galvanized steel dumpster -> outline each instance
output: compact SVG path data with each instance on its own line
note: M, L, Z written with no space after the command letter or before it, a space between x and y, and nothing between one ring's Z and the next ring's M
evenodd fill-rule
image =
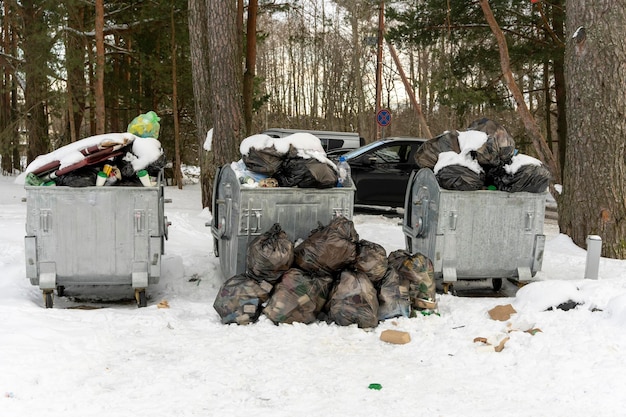
M214 255L220 259L220 264L224 280L246 271L246 256L248 244L258 236L269 230L275 223L279 224L293 242L307 238L312 230L318 227L320 223L326 226L335 216L343 216L351 220L353 213L355 187L318 189L312 188L282 187L267 188L242 186L234 170L228 164L218 169L214 180L211 229L214 240Z
M164 190L161 172L156 186L151 187L133 186L72 187L62 186L25 186L27 207L25 246L26 275L33 285L38 285L43 292L46 307L53 307L52 293L55 288L60 297L67 285L132 285L139 307L147 306L146 289L149 285L158 283L160 277L161 257L164 253L164 240L167 236L168 223L164 211Z
M495 290L500 288L503 278L524 281L531 280L541 268L545 243L543 227L547 193L509 192L488 190L468 191L456 191L441 189L432 170L425 168L413 172L407 186L403 224L407 250L413 253L419 252L430 258L434 266L435 278L441 281L446 292L451 284L459 280L491 279Z

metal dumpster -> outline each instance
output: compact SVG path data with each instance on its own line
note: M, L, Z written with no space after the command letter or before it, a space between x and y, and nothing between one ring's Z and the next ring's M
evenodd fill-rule
M450 285L459 280L491 279L494 289L499 290L503 278L519 281L529 281L541 269L545 242L543 231L545 204L547 193L509 192L487 190L471 191L453 191L440 188L433 171L428 168L413 172L407 186L403 224L407 250L413 253L419 252L430 258L434 265L435 278L442 282L445 293Z
M336 215L352 219L355 187L321 189L288 187L268 188L257 187L253 188L242 186L230 165L225 165L218 169L215 178L213 192L211 232L214 238L214 255L219 258L224 279L246 272L246 255L248 244L258 236L269 230L275 223L279 224L293 242L307 238L312 230L322 224L327 225Z
M131 285L139 307L147 306L146 289L149 285L158 283L160 277L161 257L164 253L164 240L167 236L168 223L164 211L164 190L161 171L156 186L150 187L105 186L99 187L35 186L25 186L27 207L25 244L26 276L43 291L46 308L53 307L53 289L61 297L67 285Z

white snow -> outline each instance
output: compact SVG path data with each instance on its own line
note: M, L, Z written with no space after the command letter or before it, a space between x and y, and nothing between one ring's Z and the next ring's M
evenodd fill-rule
M131 163L135 171L138 171L144 169L149 165L154 162L162 155L163 151L159 140L152 138L137 138L132 145L132 154L138 157L131 162Z
M433 172L436 174L443 168L447 166L454 165L458 165L466 167L478 174L484 172L477 160L473 159L469 153L463 153L459 154L453 151L446 151L444 152L440 152L438 156L438 160L433 169Z
M466 154L472 151L478 150L488 139L488 136L485 132L470 130L468 131L458 132L458 140L461 151L462 154Z
M130 133L106 133L108 134L97 135L85 138L59 148L47 154L40 155L26 167L25 173L31 172L48 163L56 160L60 161L62 168L70 165L83 159L84 157L80 152L80 150L105 142L119 144L124 144L134 140L136 136ZM80 158L77 154L81 154Z
M371 330L320 323L276 326L263 315L257 323L245 326L223 325L212 306L223 279L209 227L210 213L201 207L200 184L166 188L166 215L171 223L159 283L148 288L148 307L137 309L130 288L95 287L67 288L65 297L55 297L55 308L45 310L40 290L25 278L24 240L26 212L25 190L10 177L0 177L0 415L4 417L189 416L291 417L296 416L426 416L467 417L502 416L611 417L623 415L626 404L626 261L601 258L598 280L583 280L586 251L577 247L549 221L544 228L547 237L540 282L529 284L507 298L438 295L439 315L388 320ZM381 244L388 252L405 247L400 219L358 212L353 219L360 237ZM412 341L402 346L380 341L381 331L391 329L408 332ZM487 312L495 307L510 304L518 311L507 321L492 320ZM501 352L474 340L480 336L495 343L510 337ZM571 299L585 303L572 310L546 309ZM379 391L368 388L373 382L383 386ZM170 308L158 308L165 300Z
M511 163L504 166L505 171L509 174L515 174L522 166L529 165L538 165L536 166L542 165L541 161L531 156L523 154L517 154L512 157Z
M213 132L213 128L211 128L207 133L204 144L203 145L203 149L207 151L211 151L212 150Z
M112 145L124 145L132 142L132 154L125 156L132 161L133 168L137 171L143 169L159 158L163 152L160 142L156 139L152 138L142 138L126 132L124 133L110 133L88 137L69 144L59 148L49 153L40 155L26 167L25 171L15 179L16 184L24 184L25 175L51 162L56 161L60 162L59 168L63 168L82 161L86 156L80 152L92 146L105 144Z
M259 150L273 147L278 153L283 155L287 154L292 146L297 149L297 156L307 159L314 158L321 162L329 164L336 169L336 165L326 157L326 154L319 138L312 134L305 132L297 132L281 138L273 138L266 134L256 134L245 138L240 145L240 151L243 156L247 156L251 148Z

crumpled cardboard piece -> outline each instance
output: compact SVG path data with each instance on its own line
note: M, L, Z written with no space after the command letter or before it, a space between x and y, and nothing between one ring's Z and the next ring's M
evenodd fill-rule
M506 343L510 338L507 336L502 338L495 336L487 338L483 337L477 337L474 339L474 343L481 343L483 344L476 349L480 351L493 352L500 352L503 350Z
M384 330L380 336L380 340L384 341L388 343L399 344L405 344L411 341L410 335L408 332L393 330Z
M517 312L510 303L506 305L500 305L495 307L488 311L489 315L490 315L491 319L499 321L505 321L509 320L512 314L516 314Z

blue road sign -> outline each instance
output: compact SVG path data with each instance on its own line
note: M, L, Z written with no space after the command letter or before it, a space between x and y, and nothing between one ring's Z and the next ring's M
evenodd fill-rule
M381 127L385 127L390 124L391 120L391 114L389 110L385 109L381 109L377 114L377 122Z

